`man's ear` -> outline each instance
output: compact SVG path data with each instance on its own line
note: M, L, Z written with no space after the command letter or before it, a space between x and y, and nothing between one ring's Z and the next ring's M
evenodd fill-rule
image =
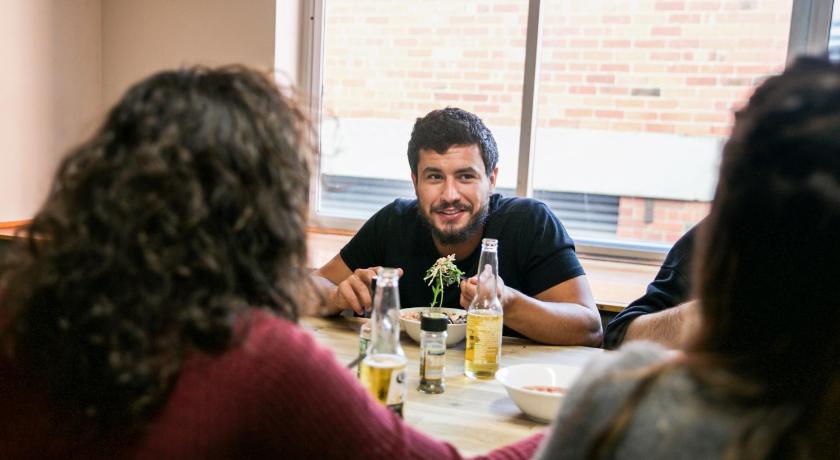
M491 191L495 190L496 181L498 173L498 167L495 167L489 177L488 176L490 183L491 187Z
M417 176L415 173L411 173L411 179L416 192L417 186Z

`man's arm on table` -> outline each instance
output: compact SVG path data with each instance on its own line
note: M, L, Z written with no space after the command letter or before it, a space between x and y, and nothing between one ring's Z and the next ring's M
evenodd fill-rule
M319 292L322 299L319 314L325 316L339 313L343 310L352 308L355 312L361 314L371 309L370 283L375 273L375 267L364 269L351 270L338 253L326 264L311 275L312 280Z
M581 275L558 284L532 297L512 288L503 287L500 294L503 306L505 325L533 340L552 345L571 345L600 346L602 338L602 328L599 314L586 277ZM461 304L466 307L475 295L476 284L474 279L462 281L461 286L462 295Z
M654 313L638 316L629 323L624 338L624 342L639 340L647 340L657 342L671 348L679 348L684 342L686 336L695 326L697 303L692 301Z

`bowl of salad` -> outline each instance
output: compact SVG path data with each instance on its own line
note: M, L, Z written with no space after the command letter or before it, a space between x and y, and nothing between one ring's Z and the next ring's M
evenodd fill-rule
M442 314L446 315L449 320L446 343L447 347L451 347L459 343L466 338L466 311L461 309L442 307L440 310ZM420 341L420 318L422 314L429 311L430 307L416 307L414 308L404 308L400 310L401 328L414 340L419 343Z

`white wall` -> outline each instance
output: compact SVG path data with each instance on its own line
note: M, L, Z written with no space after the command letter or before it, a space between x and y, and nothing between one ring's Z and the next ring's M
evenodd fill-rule
M241 63L266 71L274 70L275 0L253 0L241 1L219 0L107 0L102 3L103 33L103 94L105 103L109 105L116 101L131 84L158 70L194 64L218 65L233 63Z
M57 163L70 147L90 135L101 121L105 110L117 100L128 86L158 70L192 64L214 65L240 63L268 71L274 68L275 28L275 0L0 0L0 58L3 68L0 72L0 222L30 219L43 201Z
M53 171L65 151L89 133L95 125L101 109L101 39L100 0L0 0L0 60L4 68L0 72L0 222L28 219L44 199Z

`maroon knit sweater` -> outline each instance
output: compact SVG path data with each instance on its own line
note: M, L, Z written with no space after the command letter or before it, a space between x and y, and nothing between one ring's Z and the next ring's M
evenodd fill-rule
M249 334L242 344L217 357L195 353L186 362L166 405L143 433L128 439L98 439L70 426L51 409L42 388L25 378L18 367L0 358L0 457L4 459L56 457L67 458L291 458L436 459L461 458L453 446L436 441L413 429L370 397L351 373L338 363L330 351L317 344L312 336L288 321L261 312L254 314ZM490 458L507 459L530 458L543 435L539 434L488 454Z

